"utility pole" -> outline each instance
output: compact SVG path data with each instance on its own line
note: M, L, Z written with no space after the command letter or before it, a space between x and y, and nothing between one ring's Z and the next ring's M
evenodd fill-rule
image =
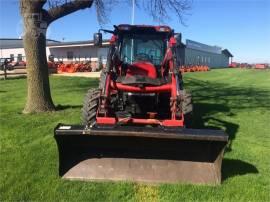
M134 25L135 11L135 0L132 0L132 15L131 24Z
M134 25L135 11L135 0L132 0L132 13L131 20L131 24ZM131 39L131 64L133 61L133 55L134 43L134 39Z

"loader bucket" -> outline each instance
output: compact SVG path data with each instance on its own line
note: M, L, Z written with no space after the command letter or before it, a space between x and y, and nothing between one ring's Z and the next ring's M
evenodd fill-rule
M204 184L221 184L221 165L223 156L223 152L228 140L228 135L220 130L185 129L181 128L168 129L160 128L149 128L121 126L112 128L94 128L85 130L84 126L68 125L63 125L59 124L55 129L55 138L58 146L59 156L59 175L64 178L82 180L112 180L131 181L151 183L176 183L180 182Z

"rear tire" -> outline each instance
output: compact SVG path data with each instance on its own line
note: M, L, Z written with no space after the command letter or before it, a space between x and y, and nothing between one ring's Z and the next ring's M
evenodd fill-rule
M96 122L96 113L98 108L100 96L100 89L89 89L85 97L83 106L82 111L82 121L83 125L90 126L94 125Z

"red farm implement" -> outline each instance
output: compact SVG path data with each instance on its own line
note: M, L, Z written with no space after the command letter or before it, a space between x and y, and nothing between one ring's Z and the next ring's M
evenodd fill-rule
M205 71L209 71L210 69L208 66L204 65L184 65L180 67L180 68L181 73L188 72L192 72Z

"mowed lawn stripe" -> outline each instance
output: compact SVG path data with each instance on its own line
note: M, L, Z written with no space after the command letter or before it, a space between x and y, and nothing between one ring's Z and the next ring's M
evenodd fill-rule
M0 80L0 191L0 201L101 201L270 201L270 162L269 158L270 144L270 70L220 69L207 72L184 73L185 87L192 91L194 103L194 110L193 127L198 128L222 128L230 135L230 143L225 153L222 170L223 176L223 184L215 187L210 186L179 184L148 185L125 182L91 182L69 181L63 180L58 177L58 152L53 136L53 129L57 123L80 123L80 116L83 97L89 88L95 88L98 84L98 79L66 77L50 77L50 81L53 100L57 106L58 111L51 113L25 115L21 113L26 99L26 79Z

